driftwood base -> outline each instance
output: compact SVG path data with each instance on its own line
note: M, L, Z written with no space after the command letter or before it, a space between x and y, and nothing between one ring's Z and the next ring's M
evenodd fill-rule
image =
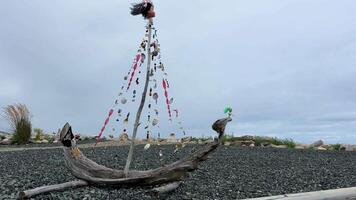
M125 171L113 169L100 165L89 159L76 147L76 143L70 126L67 122L60 133L60 138L63 145L64 157L67 166L73 176L81 180L50 186L45 186L26 191L20 193L20 198L28 198L43 193L54 191L62 190L66 188L90 185L97 186L146 186L144 185L151 186L165 184L164 186L156 188L152 191L157 195L172 191L180 185L187 172L192 171L197 169L199 163L207 159L209 155L215 151L220 144L220 140L224 133L225 127L228 122L231 121L231 118L225 118L216 121L213 125L213 129L219 133L219 139L211 143L207 144L201 149L190 155L182 159L168 165L155 169L144 171L129 171L127 175L123 172Z

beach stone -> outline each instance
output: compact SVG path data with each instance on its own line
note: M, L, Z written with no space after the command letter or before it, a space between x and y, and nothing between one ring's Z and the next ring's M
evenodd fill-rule
M48 140L44 139L40 141L42 142L40 143L44 144L48 144L50 142Z
M326 148L319 146L321 147L317 147L316 150L328 150Z
M233 142L233 145L240 146L250 146L251 144L255 144L255 142L251 140L248 140L244 141L237 141Z
M322 140L317 140L319 141L316 141L309 146L314 147L319 147L325 144L324 143Z
M285 145L272 145L272 147L282 149L289 148Z
M231 146L231 142L225 142L224 145L227 146Z
M297 149L305 149L305 147L303 146L298 145L294 148Z
M11 144L11 140L7 138L3 139L0 143L0 144L5 145L10 145Z

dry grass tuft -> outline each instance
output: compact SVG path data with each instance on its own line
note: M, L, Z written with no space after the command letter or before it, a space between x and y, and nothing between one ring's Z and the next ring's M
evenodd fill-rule
M2 114L5 119L7 119L11 127L13 132L13 136L12 141L13 143L24 144L28 143L28 142L31 137L32 128L31 119L30 113L25 104L15 104L13 105L8 105L7 107L3 108L3 110Z

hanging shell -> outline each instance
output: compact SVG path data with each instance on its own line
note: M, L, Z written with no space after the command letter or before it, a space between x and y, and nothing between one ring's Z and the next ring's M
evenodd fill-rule
M121 100L122 105L123 104L126 104L127 102L127 100L124 96Z
M152 124L154 126L158 124L159 123L158 119L153 119Z

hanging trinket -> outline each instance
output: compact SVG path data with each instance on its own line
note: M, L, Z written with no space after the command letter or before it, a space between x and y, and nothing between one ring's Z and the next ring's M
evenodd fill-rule
M115 103L116 106L118 104L118 100L116 98Z
M159 121L157 120L159 119L153 119L152 124L153 126L157 125Z
M116 119L117 122L119 122L119 119Z
M174 99L172 98L174 97L170 98L169 104L172 104Z
M158 88L157 87L157 80L155 79L153 79L154 83L154 89Z
M136 84L139 85L139 78L136 79Z
M163 155L162 150L160 150L159 153L159 154L160 159Z
M174 109L174 112L176 112L176 118L178 118L178 110L176 109Z
M151 104L149 104L148 106L149 110L151 108Z
M149 140L150 138L150 132L148 130L146 134L146 139Z
M126 104L127 100L124 96L121 100L122 105L123 104Z
M156 93L153 94L153 99L154 99L156 104L157 104L158 96L158 94Z
M118 116L122 116L121 115L122 110L120 109L118 109Z
M151 68L149 76L154 76L154 70L152 69Z
M148 122L150 122L150 115L148 115Z
M124 80L127 80L129 78L126 76L125 75Z
M169 84L167 79L165 79L165 80L167 84L167 88L169 88Z
M160 114L159 113L157 109L154 110L156 115Z
M146 57L146 56L143 52L141 55L141 63L144 63L144 61Z
M149 95L150 96L152 96L152 88L150 88Z
M129 112L126 117L124 121L124 123L128 123L130 114L130 112Z
M141 46L145 51L146 44L144 40L141 44Z

